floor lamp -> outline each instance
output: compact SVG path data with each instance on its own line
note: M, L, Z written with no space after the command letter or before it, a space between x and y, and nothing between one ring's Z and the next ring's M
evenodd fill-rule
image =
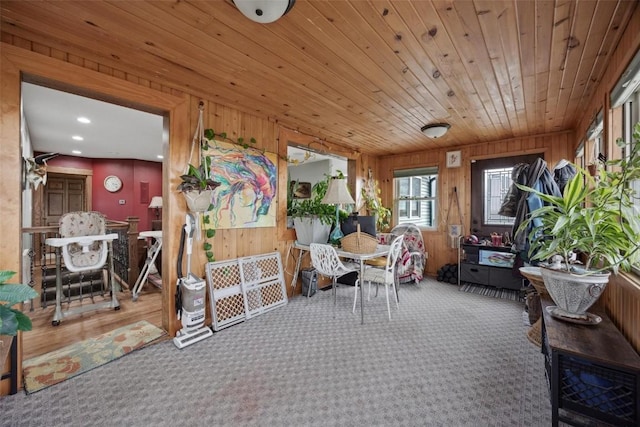
M161 229L160 212L162 208L163 203L162 196L153 196L151 201L148 207L150 209L154 209L156 218L155 220L152 220L152 230Z
M350 193L346 183L347 182L346 178L332 177L329 183L327 191L321 202L327 204L336 204L336 225L330 236L329 241L333 244L338 244L344 235L341 230L339 219L339 206L342 204L356 204Z

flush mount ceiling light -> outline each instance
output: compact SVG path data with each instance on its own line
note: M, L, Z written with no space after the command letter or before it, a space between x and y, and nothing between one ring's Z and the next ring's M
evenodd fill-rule
M295 0L233 0L233 2L240 11L240 12L253 21L264 24L273 22L277 20L287 13L295 5Z
M431 138L437 138L441 137L446 134L446 133L452 125L445 123L436 123L438 124L433 124L422 126L421 130L425 135Z

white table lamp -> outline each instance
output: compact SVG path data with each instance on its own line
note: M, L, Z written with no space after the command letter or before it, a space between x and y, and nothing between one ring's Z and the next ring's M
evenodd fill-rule
M339 242L344 235L341 230L339 219L339 205L344 204L356 204L350 193L346 184L347 182L346 178L341 178L333 177L329 182L328 188L326 193L322 200L322 203L329 204L336 204L336 225L330 236L330 242L335 244Z

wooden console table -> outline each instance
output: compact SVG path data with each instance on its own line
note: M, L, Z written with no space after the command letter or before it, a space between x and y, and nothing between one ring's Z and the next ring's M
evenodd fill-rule
M543 322L542 329L542 351L545 356L545 368L551 396L553 426L557 426L559 421L580 426L593 425L595 420L617 426L640 426L640 357L605 314L597 310L588 310L603 319L598 325L582 325L556 319L546 309L554 303L548 298L541 298Z

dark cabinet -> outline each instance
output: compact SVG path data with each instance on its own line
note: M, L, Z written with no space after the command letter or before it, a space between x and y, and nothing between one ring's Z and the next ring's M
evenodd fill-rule
M546 308L554 304L551 300L543 298L542 351L545 357L545 372L549 384L552 408L552 424L557 427L559 421L578 426L606 425L619 426L640 426L640 408L639 392L640 384L640 358L616 327L604 313L596 312L603 320L597 325L581 325L556 319L549 314Z
M459 251L459 282L466 282L473 283L500 288L504 288L518 290L522 288L522 279L514 276L512 267L515 256L508 247L466 244L461 244Z

